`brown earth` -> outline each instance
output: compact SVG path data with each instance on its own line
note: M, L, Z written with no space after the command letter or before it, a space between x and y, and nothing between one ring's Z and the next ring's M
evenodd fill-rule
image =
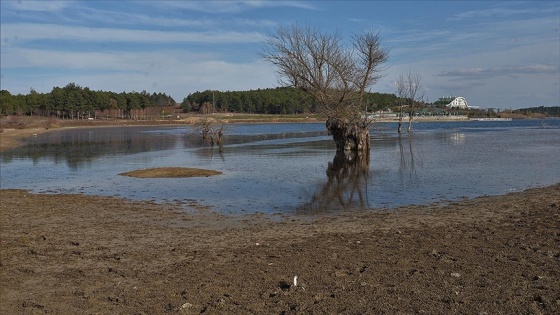
M190 205L135 202L109 197L31 194L20 190L0 190L0 314L362 314L560 314L560 184L549 187L440 205L406 207L388 211L342 212L337 215L310 216L250 215L229 217ZM297 274L297 287L290 286Z

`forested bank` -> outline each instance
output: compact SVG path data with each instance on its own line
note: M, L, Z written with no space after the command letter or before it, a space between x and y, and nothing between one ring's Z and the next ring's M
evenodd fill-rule
M255 114L290 114L317 113L316 103L298 88L284 87L243 91L215 91L209 90L191 93L179 104L170 96L160 92L121 92L97 91L71 83L63 87L54 87L50 93L39 93L32 89L27 95L20 94L14 95L6 90L0 90L0 116L33 116L54 117L62 119L85 119L89 118L102 119L156 119L169 116L177 109L187 113L199 113L204 114L221 112ZM447 109L443 104L416 104L414 116L457 115L467 115L471 117L510 117L517 118L540 117L560 117L560 106L548 107L543 106L496 112L484 109ZM394 93L366 93L363 109L372 112L382 110L386 112L397 111L400 104L408 101L401 102ZM406 105L405 114L409 115L410 109Z
M224 92L207 90L202 92L196 92L188 95L180 105L186 113L193 111L202 113L223 112L245 113L268 114L290 114L313 113L317 112L315 101L306 93L299 89L291 87L274 88L243 91L228 91ZM372 111L382 109L387 107L391 108L398 105L398 99L394 94L384 93L367 93L365 98L364 110Z
M19 94L13 95L7 90L0 91L0 112L1 116L20 115L38 116L77 119L110 117L115 118L125 118L140 119L153 118L165 115L164 108L170 106L176 106L175 100L164 93L133 92L118 92L94 91L86 87L82 87L74 83L71 83L62 88L54 87L50 93L38 93L33 89L26 95Z
M530 116L538 114L546 116L560 117L560 106L549 107L543 106L539 106L541 107L536 107L524 108L513 111L513 113L520 114L527 116Z
M54 87L50 93L40 93L32 89L27 95L20 94L14 95L6 90L0 91L0 116L19 115L53 117L64 119L105 118L150 119L162 117L170 114L169 107L179 107L185 112L208 113L223 112L259 114L289 114L316 113L315 103L299 89L285 87L244 91L211 91L195 92L188 95L179 105L172 97L163 93L133 92L120 92L95 91L86 87L82 87L74 83L70 83L64 87ZM397 98L394 94L382 93L368 93L365 105L369 111L388 107L392 107L398 104Z

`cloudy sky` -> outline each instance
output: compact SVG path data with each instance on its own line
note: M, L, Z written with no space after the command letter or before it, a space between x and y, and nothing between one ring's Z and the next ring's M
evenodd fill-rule
M10 1L1 0L1 88L16 94L27 94L31 87L40 92L50 92L54 86L64 86L71 82L96 90L165 92L179 102L190 93L209 89L226 91L258 89L278 86L274 68L259 58L263 40L279 26L296 23L317 26L327 32L338 31L346 38L365 30L381 31L384 45L390 49L390 61L384 77L371 91L395 93L394 80L409 71L420 74L426 97L431 102L442 96L464 96L470 105L507 109L536 106L560 106L560 2L556 1L240 1Z

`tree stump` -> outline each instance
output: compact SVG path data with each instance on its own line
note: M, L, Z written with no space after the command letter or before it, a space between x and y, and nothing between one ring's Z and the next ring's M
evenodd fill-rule
M329 117L326 122L326 127L336 144L337 151L356 151L369 153L370 145L369 122L365 119L357 119L355 120L343 119L335 117Z

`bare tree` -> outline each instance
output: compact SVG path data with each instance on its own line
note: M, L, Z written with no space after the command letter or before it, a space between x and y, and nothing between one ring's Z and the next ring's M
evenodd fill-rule
M395 83L397 91L397 95L399 104L399 118L397 131L400 134L402 130L402 120L404 111L403 110L404 106L407 101L408 97L406 88L405 79L403 75L401 74L398 79Z
M404 112L403 109L407 102L408 110L409 123L408 125L407 132L410 132L412 129L412 122L414 115L414 109L417 104L424 98L424 94L419 94L421 87L421 82L422 78L420 74L416 73L413 73L409 71L407 75L405 76L401 74L396 82L397 94L399 98L400 112L398 126L398 133L402 132L402 120Z
M294 24L288 27L284 26L279 27L274 34L267 38L262 56L267 61L276 66L280 83L284 85L297 87L308 93L316 102L318 106L327 116L326 127L336 143L337 151L362 151L369 152L370 143L369 134L369 127L370 121L362 115L364 96L366 89L374 84L381 78L383 69L382 64L388 60L388 50L381 47L381 38L378 32L365 32L352 38L352 46L345 46L339 33L327 34L314 27L302 27Z
M202 138L209 141L212 146L215 144L221 146L223 141L224 133L225 128L224 128L223 124L219 126L216 126L219 122L209 119L207 117L197 122L193 126L193 130L202 134Z

